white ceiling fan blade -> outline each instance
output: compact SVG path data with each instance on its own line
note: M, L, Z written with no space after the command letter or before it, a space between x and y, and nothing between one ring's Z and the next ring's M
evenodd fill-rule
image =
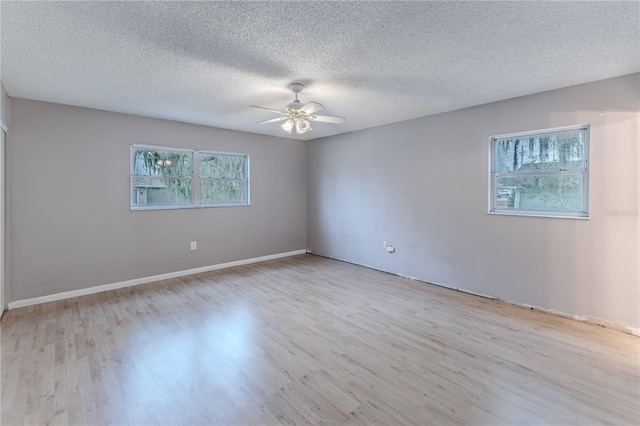
M257 108L265 110L276 113L281 114L282 114L286 115L287 113L272 109L269 108L252 105L250 105L250 107Z
M289 118L288 116L281 116L283 117L273 118L275 119L270 119L258 122L257 124L263 124L276 122L283 121Z
M306 114L312 114L317 111L321 110L324 108L321 104L312 101L308 103L301 108L300 107L300 111Z
M337 124L341 124L345 123L346 119L343 117L328 116L316 115L306 117L311 121L323 122Z

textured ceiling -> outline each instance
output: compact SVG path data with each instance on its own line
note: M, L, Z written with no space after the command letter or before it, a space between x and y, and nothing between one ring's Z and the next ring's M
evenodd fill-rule
M344 116L348 121L342 125L315 123L313 131L296 138L316 138L640 71L640 2L188 2L17 2L1 1L1 78L10 96L88 107L285 137L277 123L260 125L255 122L275 117L273 113L248 107L252 104L282 110L293 98L287 87L292 81L306 84L300 98L303 103L313 100L326 106L320 114Z

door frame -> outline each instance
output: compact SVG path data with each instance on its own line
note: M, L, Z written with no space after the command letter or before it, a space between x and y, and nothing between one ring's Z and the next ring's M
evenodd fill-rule
M5 211L6 205L5 201L6 197L6 141L7 127L0 119L0 318L5 311L6 305L5 276L6 269L5 268L5 246L6 235L5 224L6 216Z

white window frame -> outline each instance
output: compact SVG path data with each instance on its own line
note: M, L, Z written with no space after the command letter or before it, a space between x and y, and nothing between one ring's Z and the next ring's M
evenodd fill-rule
M544 217L580 219L589 219L589 196L590 124L579 125L498 135L490 137L489 144L489 214ZM507 139L533 137L572 131L584 131L584 169L550 170L529 170L525 172L508 172L500 173L496 172L497 148L498 141ZM533 210L502 208L497 208L497 178L503 176L531 175L536 176L551 176L570 175L573 174L583 174L583 211L543 210Z
M132 144L130 147L130 180L129 184L130 194L130 211L147 210L187 209L200 208L233 207L241 207L250 205L250 159L249 154L232 152L210 151L203 151L154 145L138 144ZM134 169L135 163L134 152L139 149L146 149L175 152L191 153L191 177L163 176L161 178L190 180L192 183L192 204L170 205L133 205L134 193L134 179L148 176L139 176L134 174ZM200 153L208 155L225 155L245 158L246 181L245 188L245 202L237 203L212 203L202 204L200 201L200 182L201 178L199 173L200 157Z

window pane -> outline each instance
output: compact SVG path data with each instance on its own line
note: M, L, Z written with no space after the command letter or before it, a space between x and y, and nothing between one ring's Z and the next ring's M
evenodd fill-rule
M583 203L583 195L584 179L583 174L561 174L563 175L507 176L497 177L496 194L496 209L539 210L575 211L581 212L585 210Z
M511 172L542 171L577 170L584 169L585 154L584 149L584 130L579 130L527 137L506 139L500 139L496 141L496 169L497 173Z
M206 178L246 179L246 156L227 155L211 153L200 153L200 176Z
M247 203L246 194L247 182L238 180L208 180L203 179L201 182L201 195L200 200L201 204L217 204L236 203L245 204Z
M174 179L150 177L146 178L133 178L133 193L132 206L143 206L188 205L193 204L192 189L192 179Z
M137 176L164 176L185 177L192 176L192 152L178 152L167 150L161 150L150 148L144 148L134 148L133 159L133 174Z

